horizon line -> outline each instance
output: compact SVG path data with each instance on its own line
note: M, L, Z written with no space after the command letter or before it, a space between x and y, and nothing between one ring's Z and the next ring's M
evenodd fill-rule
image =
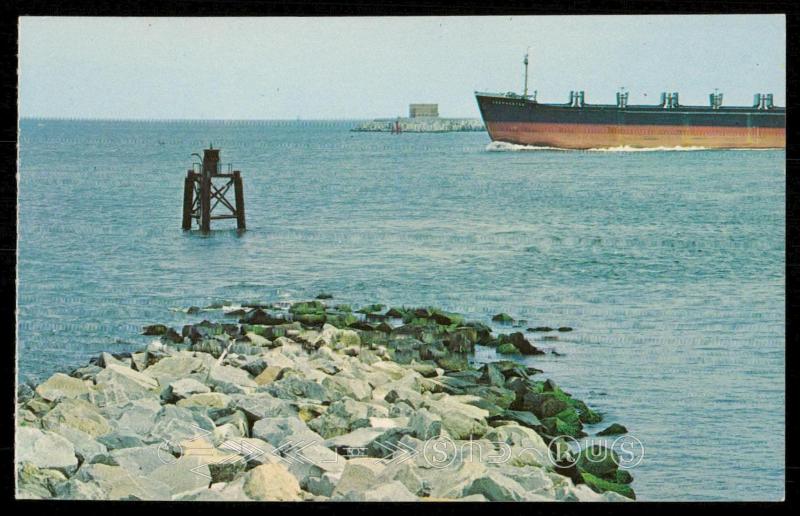
M393 120L397 118L410 118L406 116L391 116L351 118L303 118L299 117L295 118L158 118L154 117L146 118L123 117L121 118L50 116L18 116L18 122L25 120L37 121L41 120L54 121L88 121L131 122L295 122L299 121L312 122L349 122L358 121ZM450 116L444 117L440 116L441 119L478 119L481 117L469 116Z

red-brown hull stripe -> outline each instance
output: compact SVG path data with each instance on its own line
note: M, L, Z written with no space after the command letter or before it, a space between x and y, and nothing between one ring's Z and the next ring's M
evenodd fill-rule
M618 147L636 147L640 148L669 147L744 148L785 148L785 128L749 128L714 126L615 125L589 124L561 124L506 122L488 122L487 128L492 140L527 145L582 149Z

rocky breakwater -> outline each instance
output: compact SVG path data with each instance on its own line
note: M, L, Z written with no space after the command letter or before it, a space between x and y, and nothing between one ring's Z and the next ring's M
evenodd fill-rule
M489 326L432 308L405 309L371 305L355 311L344 305L329 307L317 300L289 305L227 308L224 315L241 318L236 322L202 322L184 326L180 332L159 324L144 329L156 338L140 352L102 355L68 375L58 373L36 386L22 385L18 388L16 440L17 496L23 498L232 501L298 500L401 501L622 501L634 498L630 477L613 451L598 445L576 450L568 440L585 435L583 424L600 421L600 416L549 380L539 379L541 371L507 359L476 366L469 361L476 346L511 346L521 354L542 353L520 333L495 336Z
M398 124L401 132L428 133L455 132L477 132L484 131L485 127L480 119L427 117L401 118L394 119L378 119L362 123L350 130L354 132L391 132L396 131Z

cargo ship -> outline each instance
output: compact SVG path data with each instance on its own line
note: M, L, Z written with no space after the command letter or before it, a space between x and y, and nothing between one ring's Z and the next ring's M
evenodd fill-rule
M528 96L528 55L524 59L525 79L523 94L474 92L486 128L493 141L532 146L568 149L701 147L714 149L785 148L785 108L773 105L773 94L755 94L753 106L722 106L722 93L716 92L709 94L709 106L680 105L677 92L662 93L659 105L628 105L628 92L623 90L616 93L616 104L587 104L583 91L571 91L567 103L541 103L536 101L536 92Z

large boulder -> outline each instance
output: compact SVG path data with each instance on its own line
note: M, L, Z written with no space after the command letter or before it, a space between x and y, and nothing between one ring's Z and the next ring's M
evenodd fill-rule
M98 373L95 379L96 384L91 389L89 397L92 403L99 407L111 405L122 406L133 400L147 398L159 399L160 391L157 380L132 369L126 369L114 364L112 364Z
M412 461L405 460L391 461L381 472L377 479L381 483L386 483L396 481L401 482L409 492L417 496L426 496L428 493L428 487L419 474L417 468Z
M212 418L217 426L217 431L222 427L230 426L235 429L239 437L244 437L249 436L249 431L250 425L247 415L241 410L233 410L233 412L227 415L215 414Z
M281 375L285 368L277 366L267 366L261 370L255 378L254 380L259 386L271 384L273 382L280 379ZM250 370L251 374L254 371Z
M581 450L576 463L577 469L583 473L588 473L597 477L610 480L614 480L619 466L620 461L617 453L613 450L600 444L594 444Z
M522 409L533 412L538 418L546 418L555 416L569 408L569 404L552 393L527 392L523 398Z
M604 436L624 434L628 432L626 427L617 423L613 423L603 430L595 434L599 436Z
M110 432L112 427L108 420L106 420L95 406L88 402L80 399L71 399L69 398L62 401L42 418L42 425L44 429L49 430L64 425L83 432L93 437L97 437Z
M330 402L332 398L331 394L325 386L296 374L285 375L280 380L274 381L265 386L260 388L259 391L267 392L280 399L291 400L307 399L319 402Z
M275 447L263 440L255 438L238 437L240 438L229 439L217 444L217 448L221 451L227 453L233 453L239 455L246 464L251 467L269 463L275 463L281 461L280 453Z
M116 373L130 382L148 390L157 389L159 385L158 381L154 378L148 375L136 371L128 367L117 364L108 364L103 372L99 373L97 377L97 382L101 383L105 377L104 375L108 372ZM112 376L110 373L108 376Z
M341 397L347 397L361 401L370 399L372 395L372 390L369 384L365 381L346 377L340 374L328 376L322 381L322 386L329 390L332 396Z
M196 408L205 410L210 409L217 409L221 412L231 407L234 403L231 397L221 392L207 392L194 394L184 399L178 401L176 405L180 407L191 408Z
M95 464L84 464L75 476L74 480L98 486L105 494L106 498L110 500L172 500L172 490L167 483L147 476L135 476L121 467L97 463Z
M267 347L271 346L272 342L268 339L256 333L251 331L246 333L245 336L250 343L255 346L260 347Z
M606 495L614 493L630 499L636 499L634 490L627 484L609 481L586 472L581 472L581 480L594 491Z
M340 479L332 493L331 499L344 499L354 493L362 493L371 489L379 483L378 477L384 469L385 465L375 458L355 458L347 461L345 465Z
M495 386L503 387L505 383L505 377L500 367L492 363L487 363L482 368L482 374L479 380L480 383Z
M375 457L384 458L405 453L409 451L399 444L404 437L412 434L412 430L404 427L394 428L382 429L382 433L374 438L367 447L366 454L371 457Z
M301 491L299 483L291 473L281 464L264 464L253 469L247 473L244 483L244 491L250 499L260 501L301 501Z
M99 458L96 462L114 466L119 466L134 476L148 475L168 462L172 462L176 459L158 444L153 444L144 446L119 449L109 452L107 457Z
M299 441L297 445L290 445L281 450L285 457L289 470L298 481L301 487L307 489L311 478L319 478L326 474L334 476L340 475L345 465L345 460L330 449L318 442L304 443Z
M240 394L233 394L229 396L233 399L233 408L240 410L245 413L248 419L251 423L264 418L297 416L297 410L290 402L276 398L267 393L261 392L248 395Z
M374 488L364 492L359 496L348 498L354 500L372 502L413 502L419 499L401 482L396 480L386 483L384 483Z
M153 481L161 482L169 487L171 493L171 497L175 497L185 493L190 492L199 488L206 487L211 483L212 479L207 459L205 457L187 456L180 456L177 460L160 466L146 477Z
M252 392L258 385L245 370L235 367L219 365L212 368L209 374L208 383L218 392L223 392L228 394L237 393L242 393L246 394Z
M181 378L170 383L162 394L162 398L169 402L174 402L188 397L194 394L207 393L211 391L209 387L198 380L193 378Z
M533 429L515 424L507 424L492 429L485 434L484 438L495 443L503 443L505 449L509 450L508 463L517 466L533 465L541 467L551 467L555 461L551 456L551 451L541 436Z
M314 432L301 420L297 417L268 417L256 421L252 429L252 437L261 439L278 448L290 441L293 445L297 445L301 443L321 443L325 440L319 435Z
M118 355L116 356L110 353L106 352L102 352L98 358L97 363L98 366L104 368L111 364L115 364L120 366L130 368L133 364L133 359L129 356L124 356Z
M516 482L524 488L526 495L533 495L542 496L551 500L555 499L555 483L551 476L555 474L549 473L542 467L528 465L522 466L511 464L506 462L499 465L498 469L502 474ZM555 475L559 481L564 478L559 475Z
M56 401L65 398L87 398L90 390L84 381L77 378L73 378L62 373L56 373L47 380L36 387L35 392L43 399L49 401Z
M318 417L308 422L308 426L323 437L327 439L340 435L345 434L352 430L368 425L369 417L378 416L379 412L377 407L364 402L360 402L349 398L345 398L333 402L325 413Z
M510 342L518 349L520 353L527 355L540 355L545 353L537 348L528 341L521 332L516 332L509 335Z
M430 411L439 415L442 420L442 430L446 432L452 439L458 440L463 439L478 438L484 435L490 429L485 418L490 414L486 410L463 403L455 401L450 397L439 401L430 403L429 408Z
M362 427L345 434L330 438L325 441L325 445L339 453L346 456L350 454L352 450L363 449L367 449L374 440L385 432L386 429L366 427Z
M16 498L21 499L51 499L58 486L64 483L67 479L66 475L60 471L55 469L41 469L29 462L22 462L17 465L17 485Z
M318 477L308 477L306 489L309 493L330 498L341 476L341 474L324 473Z
M193 377L199 378L203 373L207 373L208 369L208 360L193 356L188 353L165 357L154 364L146 368L143 373L148 376L157 380L160 385L167 385L177 380L186 379Z
M420 408L411 417L409 421L409 426L413 431L414 435L419 439L425 440L437 437L441 434L442 428L442 420L441 416L432 413L424 408Z
M78 480L73 478L65 482L58 484L55 489L55 496L60 500L108 500L107 495L102 488L95 484Z
M497 471L489 470L483 475L473 480L469 487L465 490L464 495L470 495L479 494L484 496L488 501L522 501L526 500L526 493L525 488L515 481Z
M238 321L241 323L251 325L281 325L290 322L286 319L278 316L274 316L260 308L256 308L248 313Z
M458 499L464 496L474 480L483 476L488 468L480 461L456 461L451 464L444 462L447 467L434 467L437 462L430 459L436 458L424 452L418 457L417 464L420 466L417 471L428 487L430 497L438 499ZM452 442L444 441L438 441L433 446L445 445L435 449L450 452L448 448L452 446Z
M78 461L72 444L65 438L53 432L45 431L30 427L17 427L15 438L15 462L20 463L30 463L41 469L54 469L68 475L74 474L78 466Z
M107 447L92 436L80 430L64 425L56 425L49 430L65 438L73 445L75 454L81 462L90 462L97 456L107 453Z
M116 406L107 407L102 410L103 415L110 420L115 432L134 436L147 434L153 426L156 416L162 408L158 400L150 398L144 398L132 401L120 407Z
M145 442L162 444L173 453L180 453L180 442L184 440L206 436L211 434L215 428L214 422L206 415L190 409L173 405L164 405L154 418L154 422L148 434L144 438Z
M128 433L125 431L112 431L112 432L104 435L97 438L97 441L105 446L109 450L121 449L126 448L144 446L144 441L139 436Z

